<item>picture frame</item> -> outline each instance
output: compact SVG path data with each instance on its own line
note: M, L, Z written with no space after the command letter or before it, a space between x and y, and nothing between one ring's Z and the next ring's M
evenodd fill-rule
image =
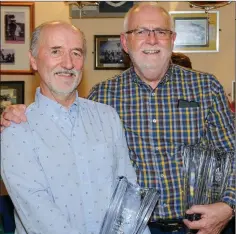
M176 52L192 53L211 52L219 52L219 11L212 11L207 14L203 11L171 11L169 12L173 19L175 32L177 33L173 51Z
M95 53L94 60L94 69L97 70L118 70L123 69L121 70L128 68L129 64L127 63L128 55L126 55L122 48L119 35L95 35L94 38L94 49Z
M28 53L30 46L30 40L34 26L34 2L24 2L1 2L1 41L0 56L1 74L32 74L33 70L30 65L30 62L28 57Z
M133 1L103 1L85 2L81 1L83 2L75 2L70 3L69 8L69 14L72 19L95 18L120 18L124 17L125 13L136 3Z
M25 82L23 81L1 81L0 84L0 115L8 105L17 104L24 104L25 86Z

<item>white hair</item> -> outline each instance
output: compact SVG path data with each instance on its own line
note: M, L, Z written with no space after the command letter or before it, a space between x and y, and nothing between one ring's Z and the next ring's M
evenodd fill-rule
M128 28L128 24L130 19L130 15L137 9L142 7L143 6L150 6L154 7L158 9L162 12L168 17L170 22L171 30L174 31L174 24L173 19L166 9L160 6L159 6L157 2L139 2L141 3L133 4L135 5L131 8L130 9L126 14L124 18L124 22L123 26L124 32L125 32L129 30Z

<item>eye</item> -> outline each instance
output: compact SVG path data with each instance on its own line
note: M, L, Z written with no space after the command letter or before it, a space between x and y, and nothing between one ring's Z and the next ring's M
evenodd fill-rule
M139 30L137 30L136 33L138 35L143 35L147 33L147 30L141 29Z
M161 35L166 35L166 31L164 31L158 30L157 33Z
M51 54L56 57L56 56L60 56L61 55L61 51L58 49L53 49L52 51L51 49Z
M75 50L73 50L72 53L73 56L77 57L81 57L82 55L81 51Z

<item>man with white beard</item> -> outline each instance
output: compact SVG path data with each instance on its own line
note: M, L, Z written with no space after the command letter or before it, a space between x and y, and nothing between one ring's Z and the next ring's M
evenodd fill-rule
M191 70L171 63L171 56L176 36L171 18L167 11L154 2L147 2L134 5L126 15L124 21L124 31L121 35L121 42L125 51L129 54L132 64L131 68L113 78L96 85L89 95L89 99L110 105L115 108L120 116L124 126L131 159L136 171L139 184L143 187L154 187L160 192L160 199L149 223L149 227L152 234L171 233L179 234L186 233L185 223L190 229L198 229L198 234L217 234L221 232L231 218L235 204L235 174L230 176L228 186L222 198L218 203L201 206L194 206L186 213L201 213L201 220L192 222L184 219L183 191L182 160L179 150L181 145L192 144L197 144L203 139L212 142L215 147L228 151L234 151L234 129L233 120L223 88L213 75ZM225 233L233 233L233 230L228 229Z

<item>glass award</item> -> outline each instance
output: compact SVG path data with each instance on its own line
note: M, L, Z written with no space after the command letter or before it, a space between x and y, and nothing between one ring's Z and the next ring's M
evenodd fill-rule
M191 206L196 205L212 204L220 201L226 188L229 176L231 171L233 152L226 152L210 147L195 145L197 146L184 146L182 149L183 167L184 189L183 198L185 210L189 209ZM188 220L192 221L201 219L201 214L196 214L190 215L186 214L185 216ZM197 230L189 230L188 233L197 233Z
M159 195L156 190L152 188L146 189L140 188L137 184L133 184L128 181L126 177L119 177L117 184L111 198L111 200L103 221L99 234L142 234L147 226L147 223L154 209L159 198Z

